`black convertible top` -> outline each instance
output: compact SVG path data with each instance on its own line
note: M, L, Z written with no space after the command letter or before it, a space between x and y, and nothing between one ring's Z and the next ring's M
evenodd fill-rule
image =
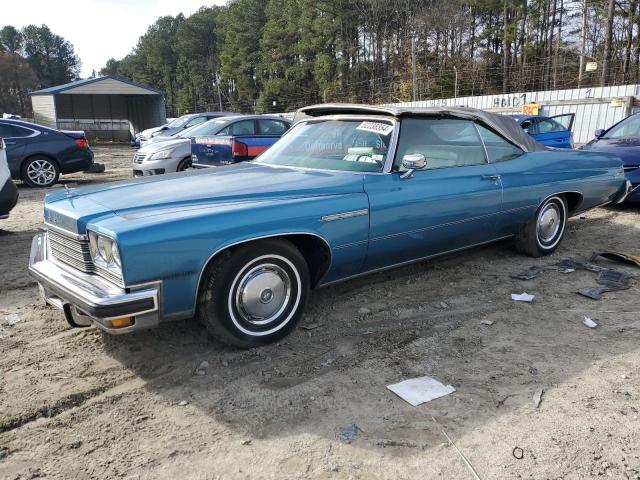
M320 104L301 108L296 113L294 122L309 117L315 117L338 114L363 114L386 115L398 118L405 116L430 116L469 119L483 123L502 135L514 144L528 152L546 150L545 146L539 143L529 135L509 116L491 113L482 110L464 107L400 107L378 106L359 104Z

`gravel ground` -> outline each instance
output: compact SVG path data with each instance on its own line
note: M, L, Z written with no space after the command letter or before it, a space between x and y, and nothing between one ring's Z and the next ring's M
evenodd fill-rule
M0 223L0 478L125 478L266 479L328 478L345 479L474 478L456 450L446 442L443 429L482 478L570 479L597 476L640 479L640 351L638 345L640 322L635 279L630 290L608 294L599 302L575 295L577 288L596 285L593 273L580 271L569 274L550 272L528 282L510 279L511 272L568 258L587 259L593 250L612 249L640 255L637 241L640 215L634 207L598 209L571 221L563 244L552 258L534 260L517 255L505 242L434 261L425 262L318 290L313 294L300 327L284 341L264 348L240 351L215 343L195 321L182 321L126 336L110 337L95 329L71 330L60 312L43 304L26 269L31 237L42 228L42 192L20 186L21 200L9 219ZM384 386L424 374L456 387L455 393L418 407L409 406ZM123 147L95 147L96 159L107 164L106 174L78 174L62 178L69 186L130 177L131 150ZM355 423L360 431L350 445L338 441L339 430ZM509 294L525 292L537 295L532 305L513 302ZM537 387L545 389L539 409L533 406L532 396ZM600 324L593 330L581 324L585 314ZM7 325L6 317L15 313L21 320L13 326ZM195 374L203 360L209 363L204 375ZM514 447L521 448L522 459L513 457Z

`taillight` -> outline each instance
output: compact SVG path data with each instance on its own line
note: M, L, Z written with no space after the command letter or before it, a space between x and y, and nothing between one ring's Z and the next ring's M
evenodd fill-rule
M83 138L79 138L81 139L76 139L75 142L78 147L82 149L83 148L88 148L89 146L87 140Z
M238 141L234 140L232 143L232 156L235 157L247 157L248 155L248 149L247 145Z

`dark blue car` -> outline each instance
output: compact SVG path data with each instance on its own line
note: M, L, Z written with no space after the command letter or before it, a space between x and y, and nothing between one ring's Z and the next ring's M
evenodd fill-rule
M538 142L546 146L558 148L574 148L573 138L571 130L573 125L575 114L564 114L551 117L536 115L513 115L514 120L519 123L523 130L534 138Z
M582 147L581 149L616 154L623 161L626 178L631 182L634 188L640 185L640 114L635 114L628 117L606 130L602 129L596 130L594 139ZM640 187L627 197L626 201L632 203L640 203Z
M231 117L225 122L219 121L210 123L215 127L209 135L199 135L192 138L191 152L192 156L192 167L197 168L222 166L253 159L261 154L277 141L291 127L291 122L281 117L253 115L254 116Z

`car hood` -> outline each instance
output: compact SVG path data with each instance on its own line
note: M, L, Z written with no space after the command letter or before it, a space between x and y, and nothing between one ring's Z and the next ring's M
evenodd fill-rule
M273 167L245 162L222 168L211 168L130 180L74 189L67 191L60 189L48 195L45 200L45 218L48 222L78 233L83 233L86 223L99 217L117 215L127 218L167 211L175 212L184 209L218 206L223 209L225 204L271 201L282 201L303 197L337 195L363 192L363 175L354 173L296 169L285 167Z
M640 165L640 139L630 138L602 138L593 140L583 147L583 150L598 151L615 154L623 161L625 166L636 165Z
M186 138L179 138L167 137L166 141L156 142L151 142L146 144L137 151L140 153L154 153L161 150L182 144L190 144L192 139Z

